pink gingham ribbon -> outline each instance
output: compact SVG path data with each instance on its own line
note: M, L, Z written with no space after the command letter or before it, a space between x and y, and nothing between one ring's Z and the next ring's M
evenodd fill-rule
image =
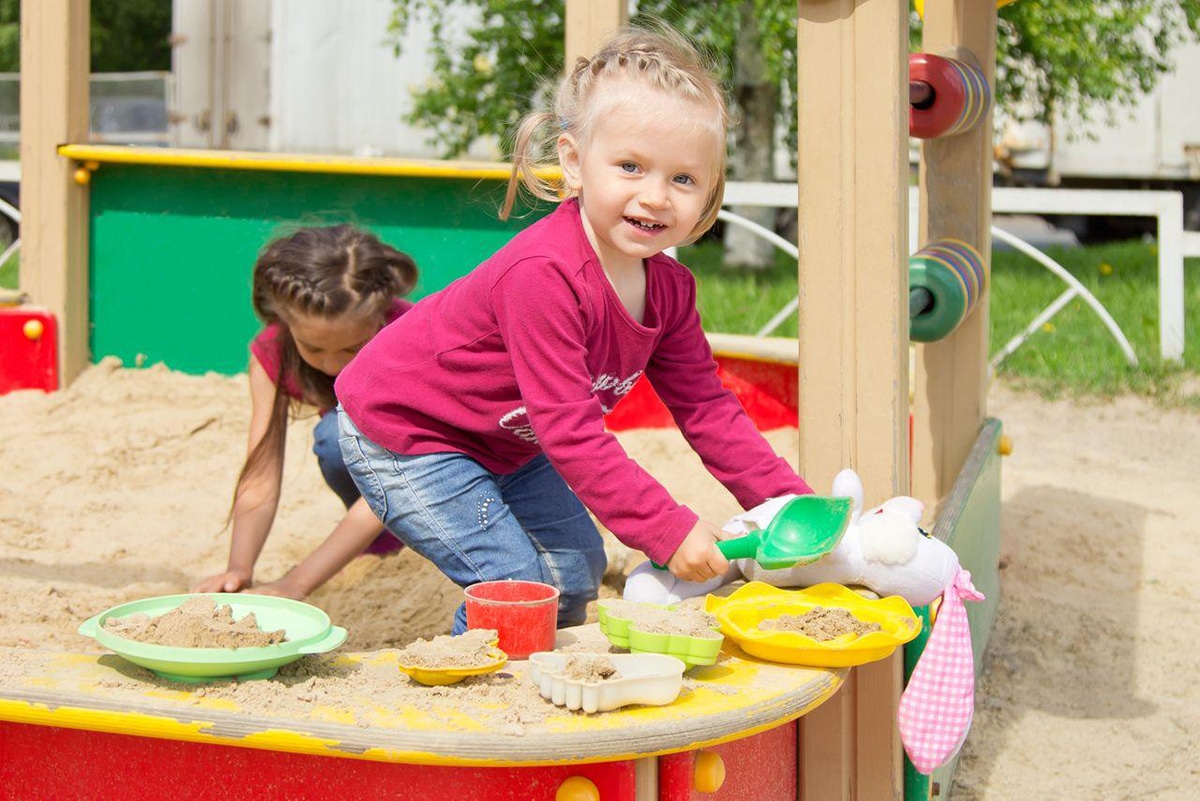
M944 591L941 605L932 633L901 697L898 713L898 726L904 749L918 772L928 775L952 758L964 742L972 720L975 673L969 625L963 600L980 601L985 597L973 587L969 571L960 569L952 584Z

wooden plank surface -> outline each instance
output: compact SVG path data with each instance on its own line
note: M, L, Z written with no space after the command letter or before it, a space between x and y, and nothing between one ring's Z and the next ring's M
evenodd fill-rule
M565 69L571 70L577 58L592 56L607 39L617 32L628 20L628 3L623 0L567 0L565 12Z
M985 288L973 312L955 331L942 340L917 346L915 385L913 452L913 494L932 508L949 494L986 418L986 396L989 379L988 336L990 291ZM985 274L990 276L991 246L992 114L975 130L923 142L920 172L920 246L941 238L960 238L975 247L983 258ZM928 53L970 61L982 69L990 85L994 78L996 27L996 5L975 0L930 0L926 5L922 48Z
M890 0L800 0L798 24L798 73L800 469L813 486L827 485L840 468L855 467L869 492L868 503L908 492L907 138L907 5ZM801 798L810 801L882 800L900 797L900 746L893 717L902 687L899 669L890 660L881 667L855 671L854 688L801 723Z
M19 285L35 304L48 308L58 319L59 373L61 385L69 384L88 364L87 190L73 182L74 163L57 155L56 147L63 142L87 141L89 118L89 0L30 0L21 3L20 15L21 57L20 138L22 239Z

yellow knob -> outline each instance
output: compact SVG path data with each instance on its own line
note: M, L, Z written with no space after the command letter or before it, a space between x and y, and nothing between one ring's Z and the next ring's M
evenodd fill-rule
M572 776L564 781L556 791L555 801L599 801L600 797L598 789L592 781L583 776Z
M91 171L84 167L79 167L74 172L74 179L77 184L81 185L87 185L90 181Z
M35 341L41 338L44 332L44 325L41 320L31 319L25 322L22 329L24 336L31 341Z
M704 793L715 793L722 787L726 777L726 770L723 760L719 754L713 751L703 750L696 754L694 769L694 787L697 792Z
M998 453L1002 456L1009 456L1013 451L1013 443L1011 437L1002 434L998 441Z
M914 5L919 16L923 19L924 15L924 0L915 0ZM997 9L1001 8L1015 1L1016 0L997 0L996 5Z

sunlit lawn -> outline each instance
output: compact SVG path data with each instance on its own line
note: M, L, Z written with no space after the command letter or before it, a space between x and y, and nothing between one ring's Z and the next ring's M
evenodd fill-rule
M1159 356L1157 257L1153 243L1127 242L1088 247L1052 248L1047 251L1097 297L1124 332L1141 364L1130 368L1120 348L1101 321L1080 297L1074 299L999 366L999 374L1046 394L1110 395L1125 391L1162 396L1170 395L1183 376L1200 374L1200 260L1189 260L1185 268L1185 352L1182 366L1163 363ZM772 270L749 272L724 268L720 244L705 242L681 252L681 259L696 273L699 285L699 303L705 327L712 332L754 334L796 294L795 265L781 252ZM993 254L990 312L992 352L996 352L1067 288L1061 280L1028 257L1015 251L997 249ZM773 334L779 336L796 336L798 319L793 314Z

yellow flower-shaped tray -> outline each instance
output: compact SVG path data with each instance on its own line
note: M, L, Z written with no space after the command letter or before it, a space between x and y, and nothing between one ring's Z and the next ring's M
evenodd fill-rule
M859 665L885 658L899 646L914 639L921 630L921 622L907 601L897 595L875 600L865 598L839 584L823 583L801 590L783 590L762 582L750 582L727 597L707 595L704 608L716 617L723 633L738 644L746 653L769 661L820 667L845 667ZM845 609L862 621L879 623L881 630L860 636L848 633L827 641L819 641L797 632L760 629L762 622L786 615L802 615L817 607Z

